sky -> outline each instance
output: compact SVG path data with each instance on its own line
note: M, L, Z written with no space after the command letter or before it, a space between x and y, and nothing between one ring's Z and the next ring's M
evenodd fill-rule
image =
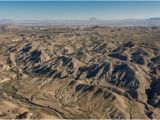
M128 19L132 18L139 19L155 17L160 17L160 1L153 1L155 2L149 1L58 1L28 1L0 1L0 19L4 19L23 20L46 20L50 19L55 20L85 20L94 17L98 19L108 20L115 19Z

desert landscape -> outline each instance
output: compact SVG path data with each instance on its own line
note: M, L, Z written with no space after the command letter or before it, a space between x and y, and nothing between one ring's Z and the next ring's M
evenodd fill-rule
M54 119L62 118L67 119L73 119L77 118L82 119L88 119L92 118L97 119L137 119L156 119L160 118L160 36L160 27L150 26L133 26L113 27L91 26L66 26L68 27L58 26L49 27L41 26L21 26L8 25L0 27L0 119Z

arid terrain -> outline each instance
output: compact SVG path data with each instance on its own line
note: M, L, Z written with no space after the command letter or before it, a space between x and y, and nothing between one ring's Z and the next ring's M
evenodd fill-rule
M63 27L33 27L29 26L23 27L10 26L6 28L1 26L0 31L0 119L13 118L33 118L31 119L46 118L50 119L59 118L68 118L72 119L77 118L86 119L90 118L127 119L160 119L160 37L160 27L100 27L96 26L92 27L77 26Z

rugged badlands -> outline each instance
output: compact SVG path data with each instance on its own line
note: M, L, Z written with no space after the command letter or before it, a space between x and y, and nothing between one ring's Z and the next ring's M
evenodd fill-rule
M9 118L31 118L35 119L42 118L99 118L132 119L136 118L151 119L160 119L160 37L160 28L156 27L84 27L60 27L48 28L36 27L12 28L2 29L0 33L0 119Z

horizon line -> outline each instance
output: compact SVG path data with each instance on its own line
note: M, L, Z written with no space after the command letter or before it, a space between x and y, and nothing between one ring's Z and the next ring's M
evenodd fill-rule
M15 21L48 21L46 20L55 21L59 21L57 20L62 21L73 21L71 20L75 21L73 20L77 21L80 20L84 21L88 20L95 21L93 20L97 21L95 20L99 21L98 20L104 21L109 20L135 20L133 19L137 20L152 19L158 19L156 18L160 19L160 16L156 16L158 17L154 17L140 18L122 18L108 19L101 19L96 17L92 17L87 19L49 19L51 18L47 19L19 19L5 18L0 18L0 20L4 20Z

